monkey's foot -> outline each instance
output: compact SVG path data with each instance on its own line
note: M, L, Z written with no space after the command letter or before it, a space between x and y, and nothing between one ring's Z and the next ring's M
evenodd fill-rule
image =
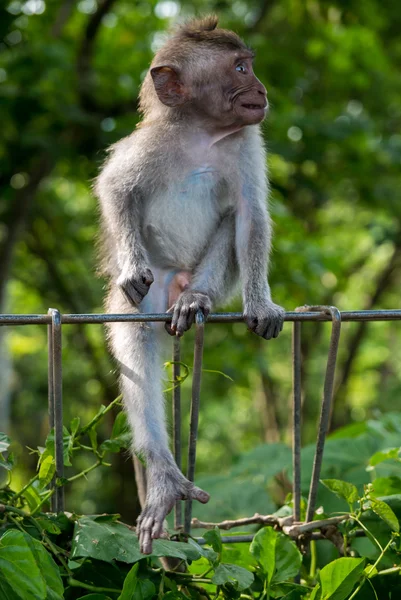
M185 290L178 298L175 304L168 312L173 312L171 324L166 323L166 329L170 335L182 336L185 331L189 330L195 320L196 313L201 310L206 318L211 309L211 300L207 294L193 290Z
M152 550L152 540L163 537L163 526L164 520L178 500L187 500L185 499L197 500L202 503L207 503L210 497L208 493L197 487L186 479L179 471L175 472L169 472L168 466L166 471L148 472L148 488L145 506L137 521L136 532L139 540L140 550L143 554L151 554Z
M267 340L278 337L283 327L285 312L283 308L275 304L269 300L264 300L261 302L246 303L244 310L244 319L250 330Z

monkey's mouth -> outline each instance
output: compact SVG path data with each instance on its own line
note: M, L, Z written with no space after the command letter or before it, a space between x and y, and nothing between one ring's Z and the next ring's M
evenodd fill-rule
M267 105L254 104L248 103L244 103L240 105L247 110L265 110Z

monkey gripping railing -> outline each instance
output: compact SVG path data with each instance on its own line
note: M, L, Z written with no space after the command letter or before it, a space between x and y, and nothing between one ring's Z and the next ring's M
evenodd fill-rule
M307 321L331 321L332 325L315 452L305 522L302 526L303 533L316 528L316 522L312 523L315 508L326 437L332 405L335 370L342 322L397 321L401 320L401 310L373 310L341 312L334 306L305 306L285 314L285 321L293 322L292 343L293 385L293 512L292 523L300 523L301 480L301 324ZM0 326L39 324L47 325L48 333L48 400L49 426L55 430L55 449L56 477L63 477L63 410L62 387L62 326L66 324L103 324L109 322L171 322L171 314L62 314L56 309L51 308L46 315L0 315ZM189 438L188 447L187 478L194 482L200 399L201 378L205 322L204 314L200 312L196 315L196 325ZM182 469L181 442L181 390L179 385L173 388L173 438L174 454L178 467ZM191 527L202 527L214 525L192 519L192 502L187 499L183 523L180 501L175 505L174 528L190 533ZM256 515L250 518L219 524L225 529L251 523L275 524L274 517ZM243 322L242 313L217 313L208 315L207 323L222 323ZM175 337L173 347L173 376L176 381L180 374L180 339ZM64 487L56 487L51 506L52 512L64 511ZM250 542L253 535L236 535L222 538L225 543ZM311 535L318 538L319 532Z

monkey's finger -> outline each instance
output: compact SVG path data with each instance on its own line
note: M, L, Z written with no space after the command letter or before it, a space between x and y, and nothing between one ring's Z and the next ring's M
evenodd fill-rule
M141 553L145 555L150 555L152 552L152 543L151 536L150 532L146 531L143 535L142 540L141 538L140 549Z
M172 325L172 321L170 322L165 322L165 326L164 324L165 329L169 335L173 336L175 335L175 331L173 331ZM169 308L166 312L169 313L173 313L174 309L174 304L173 306Z
M173 311L173 315L171 323L171 328L173 332L175 332L177 327L177 325L180 315L180 311L181 307L178 301L171 309L168 309Z
M151 533L153 526L153 517L148 517L143 520L141 527L140 546L142 554L150 554L152 551L152 546Z
M153 526L151 534L152 539L155 539L160 538L163 532L163 523L164 519L158 520L156 519Z
M250 316L244 315L244 319L247 326L250 331L255 331L255 329L257 325L258 322L256 318Z
M264 318L263 319L259 319L258 318L256 327L254 328L254 332L258 335L262 337L263 337L267 334L269 335L270 328L270 324L268 319Z
M191 329L190 328L193 324L195 322L195 318L198 311L199 311L199 307L197 306L193 307L193 305L190 305L190 308L187 319L187 329Z
M277 338L280 332L282 331L283 327L283 322L279 322L281 323L276 324L273 336L273 338Z
M178 336L182 336L183 334L188 328L187 322L188 318L188 310L186 307L182 307L179 316L178 321L176 327L176 333Z
M166 322L164 326L165 329L170 336L175 336L175 331L172 330L171 323L167 322Z
M196 500L202 503L202 504L206 504L209 500L210 499L210 495L199 487L194 486L188 494L191 499Z

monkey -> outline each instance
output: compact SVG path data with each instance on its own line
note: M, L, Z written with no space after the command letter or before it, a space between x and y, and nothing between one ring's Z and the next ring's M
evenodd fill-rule
M254 53L235 32L218 28L218 18L212 15L193 19L176 27L168 41L155 55L141 86L138 106L143 118L134 132L113 145L95 182L94 191L99 201L105 249L104 270L110 281L105 309L112 313L172 313L171 323L164 325L170 335L181 336L191 327L199 310L207 317L212 307L226 302L241 281L244 320L251 331L268 340L277 337L283 326L284 309L272 301L267 272L271 241L271 224L267 206L268 186L265 151L259 126L268 112L267 90L253 72ZM163 401L161 364L159 353L163 338L168 339L161 324L119 322L109 324L108 329L112 352L119 366L124 403L133 436L133 451L145 458L147 471L146 502L138 519L136 529L142 554L152 553L152 540L163 536L163 520L179 499L190 499L207 503L210 495L186 479L177 466L169 448Z

